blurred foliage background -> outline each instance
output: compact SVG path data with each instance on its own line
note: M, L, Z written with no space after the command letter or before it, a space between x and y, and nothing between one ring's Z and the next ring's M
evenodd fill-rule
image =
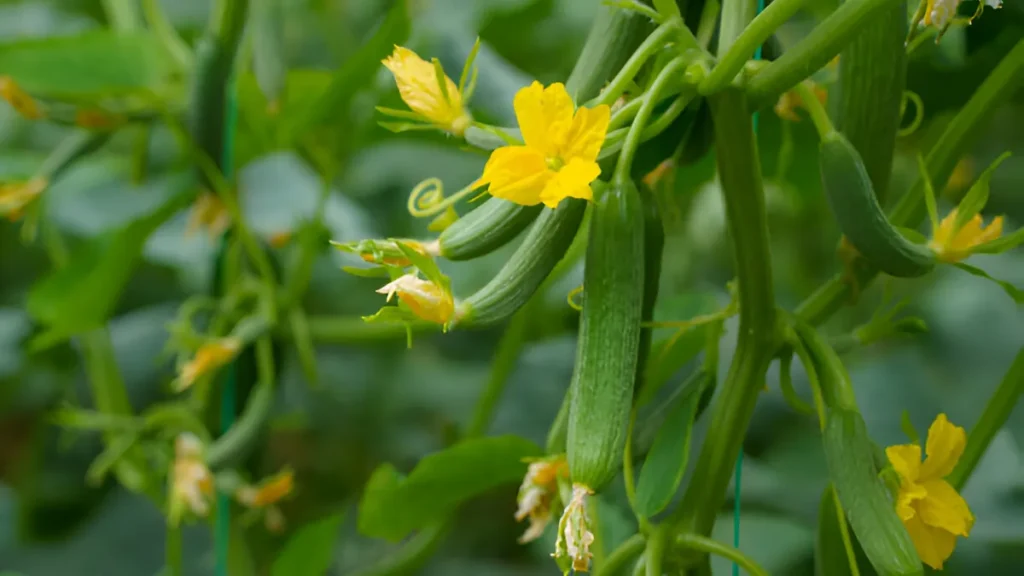
M492 330L418 335L408 351L402 332L340 333L330 319L355 319L378 308L377 282L342 273L343 254L324 250L304 302L317 340L318 381L306 379L291 347L285 347L272 429L259 458L267 472L289 463L297 471L298 495L284 506L289 531L271 536L256 524L246 540L258 574L265 574L290 533L312 523L335 548L329 574L343 574L393 553L394 546L357 535L354 508L369 473L386 461L407 472L421 456L446 446L464 424L485 381L502 326ZM85 472L102 447L97 435L61 431L46 421L46 409L67 402L88 407L90 400L78 349L67 344L34 354L25 346L34 329L24 305L28 290L49 268L39 243L23 243L18 224L0 222L0 568L31 576L60 574L155 575L163 565L164 521L153 505L108 481L97 487L85 483ZM829 323L827 333L839 337L870 318L888 298L910 300L905 312L925 319L929 333L846 353L864 417L875 440L884 445L905 442L899 423L904 409L922 432L940 411L968 429L1024 341L1024 314L996 285L944 267L922 280L879 281ZM356 52L387 10L384 0L287 0L284 52L290 72L280 118L272 117L251 75L239 78L238 179L246 218L262 238L297 230L315 211L323 179L307 157L282 147L275 128L325 86L332 70ZM408 46L456 74L478 34L482 41L479 84L471 109L483 121L513 126L512 94L532 80L565 81L599 4L594 0L417 0ZM382 68L327 127L343 131L325 214L331 238L342 241L391 236L427 237L426 224L407 215L405 198L415 184L432 175L457 188L477 177L486 158L435 135L392 134L376 126L375 105L401 107L391 76ZM774 574L811 574L814 526L826 473L815 421L795 414L780 398L774 366L746 440L742 498L742 548ZM174 365L166 354L167 324L188 295L209 292L215 243L202 233L185 235L188 213L182 212L151 236L110 324L114 347L136 409L168 396ZM839 236L818 186L815 134L809 121L787 124L766 110L759 134L767 191L779 303L791 308L840 268L834 251ZM45 211L74 248L149 211L180 186L188 164L171 134L158 124L150 134L144 180L135 179L142 134L129 128L66 172L46 192ZM73 62L26 61L18 51L35 42L77 42L107 25L101 0L4 0L0 2L0 75L25 72L70 93L104 91L119 82L151 90L182 83L159 51L120 50L101 57L102 68L84 70ZM711 152L678 171L666 221L667 242L658 319L678 321L726 304L731 258ZM911 57L908 87L924 101L923 127L899 141L893 191L898 195L916 176L915 155L931 141L1011 44L1024 33L1024 9L1012 0L1000 11L989 11L971 27L952 29L938 46L926 41ZM1024 558L1024 412L1017 410L963 493L978 519L970 538L960 543L947 571L954 574L1014 574ZM542 441L567 388L574 358L575 318L564 295L582 281L580 269L547 292L489 432ZM520 547L514 515L516 486L508 485L461 507L453 530L423 573L434 575L554 574L550 538ZM948 211L980 170L1005 150L1016 153L994 175L988 213L1006 213L1010 231L1024 224L1024 93L1002 110L942 194ZM0 180L26 178L66 134L67 128L26 120L0 105ZM459 295L486 283L515 246L470 263L442 263ZM619 485L599 501L605 548L634 531ZM161 0L162 9L186 40L193 40L207 21L208 0ZM195 525L186 532L186 574L213 574L210 529ZM766 48L766 58L800 38L836 2L823 0L785 26ZM971 260L995 276L1024 286L1024 254L1017 252ZM716 527L716 537L731 541L731 520ZM725 337L721 369L731 361L731 337ZM686 366L672 379L677 385L693 367Z

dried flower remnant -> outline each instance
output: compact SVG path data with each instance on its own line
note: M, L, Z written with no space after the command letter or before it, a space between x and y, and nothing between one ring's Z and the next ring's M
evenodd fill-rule
M277 506L280 501L294 492L294 473L290 469L286 469L254 486L245 485L235 490L235 497L238 502L251 509L259 511L263 514L264 523L268 531L276 533L281 532L285 526L284 515Z
M227 230L231 223L231 217L222 201L217 195L208 192L199 196L193 205L186 230L186 235L193 234L196 230L201 228L206 230L210 238L217 238Z
M528 528L519 539L519 543L527 543L540 537L552 518L552 511L551 507L558 490L558 478L568 478L568 467L564 455L560 455L535 461L530 463L517 497L517 510L514 518L519 522L529 518L530 524Z
M175 441L175 455L172 476L171 499L172 521L177 522L185 508L197 516L204 517L209 513L213 492L213 477L204 460L202 443L197 437L189 433L185 433L178 436Z
M173 386L174 391L179 392L189 388L202 376L212 373L232 360L236 357L241 347L241 343L238 339L229 337L210 342L200 347L193 358L181 369L180 373Z
M589 522L586 511L586 498L593 493L589 488L579 484L574 484L572 490L572 497L565 509L558 525L558 534L555 551L552 556L558 561L568 561L575 572L585 572L589 571L591 555L590 546L594 543L595 536L589 528Z
M455 310L454 300L450 292L430 281L419 278L413 274L406 274L393 281L377 290L378 293L387 295L387 301L391 301L392 297L397 294L399 300L403 303L418 317L427 321L445 325L453 318Z
M12 108L19 114L26 119L35 120L42 119L45 115L37 102L26 92L9 76L0 76L0 97L7 101Z

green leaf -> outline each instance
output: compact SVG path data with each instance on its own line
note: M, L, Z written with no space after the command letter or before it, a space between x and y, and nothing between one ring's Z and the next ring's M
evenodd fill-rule
M145 33L125 33L102 30L71 36L26 40L0 45L0 75L9 75L25 90L34 95L56 98L81 99L161 91L169 79L173 67L155 37Z
M1016 303L1020 304L1024 303L1024 290L1020 289L1008 282L996 279L983 270L979 268L961 262L953 265L975 276L987 279L999 285Z
M55 343L72 336L100 326L111 316L124 289L141 257L144 246L149 236L170 217L184 206L191 194L178 194L148 215L91 241L71 257L67 266L56 270L31 288L27 301L28 312L50 330L36 339L35 344Z
M636 492L636 512L642 516L649 518L661 512L670 502L681 482L687 465L690 451L690 438L698 404L701 396L695 388L693 391L680 397L659 430L642 468L638 481Z
M988 202L990 191L990 181L995 170L1004 160L1010 156L1010 152L1006 152L1000 156L981 174L961 201L958 206L953 235L957 232L977 214L981 211Z
M449 515L463 502L496 487L521 482L527 468L524 458L540 456L543 452L533 443L517 436L501 436L467 440L422 459L408 477L404 477L392 466L386 463L376 470L367 484L360 507L358 525L360 532L367 536L395 541L400 540L409 534Z
M840 529L833 487L831 483L826 486L821 499L819 510L814 560L815 568L815 576L847 576L851 574L850 565Z
M411 263L415 267L430 281L439 286L447 292L450 292L450 279L442 273L435 261L430 256L426 256L400 240L392 239L395 244Z
M333 75L329 84L324 91L292 125L290 132L293 140L300 138L311 129L336 124L339 119L347 119L349 107L353 97L359 89L370 85L373 77L379 69L382 60L388 56L395 45L402 44L409 35L410 29L407 1L392 2L392 7L373 36L350 57L344 63Z
M333 558L340 527L344 517L344 513L338 513L305 526L296 532L287 542L281 552L272 565L271 576L319 575L328 573Z

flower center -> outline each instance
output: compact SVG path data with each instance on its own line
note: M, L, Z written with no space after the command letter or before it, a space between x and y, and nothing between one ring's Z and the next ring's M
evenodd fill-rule
M561 158L557 157L547 157L546 162L547 167L553 171L557 172L563 167L565 163Z

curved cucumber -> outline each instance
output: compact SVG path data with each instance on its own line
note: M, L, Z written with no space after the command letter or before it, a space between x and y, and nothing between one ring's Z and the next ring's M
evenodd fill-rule
M554 210L544 209L526 237L507 263L489 283L461 303L457 312L457 325L485 326L500 322L508 318L527 302L565 254L575 237L586 208L587 201L569 198L565 200Z
M871 24L865 26L852 43L842 52L839 67L839 87L835 110L836 128L842 132L860 154L879 201L884 203L889 184L897 135L901 120L901 110L906 82L906 52L904 45L908 32L906 0L896 0L890 9L873 17Z
M567 457L573 484L581 484L594 491L599 490L613 478L621 464L632 400L640 341L644 294L645 264L644 208L637 189L630 180L626 185L610 186L595 196L591 219L585 264L583 309L581 315L576 361L571 387L567 445Z
M888 221L876 197L870 177L856 149L843 135L836 131L822 137L819 156L822 184L833 212L843 233L849 241L868 262L886 274L897 277L915 277L925 274L933 269L936 261L933 252L926 247L912 243L901 235Z
M543 205L523 206L498 198L491 198L480 206L459 219L448 227L439 237L440 256L453 261L469 260L489 253L508 243L529 226L537 217Z
M862 417L858 412L846 409L829 410L824 437L824 446L830 476L853 531L872 565L881 576L919 575L923 573L920 559L908 534L899 518L875 467L872 444Z

